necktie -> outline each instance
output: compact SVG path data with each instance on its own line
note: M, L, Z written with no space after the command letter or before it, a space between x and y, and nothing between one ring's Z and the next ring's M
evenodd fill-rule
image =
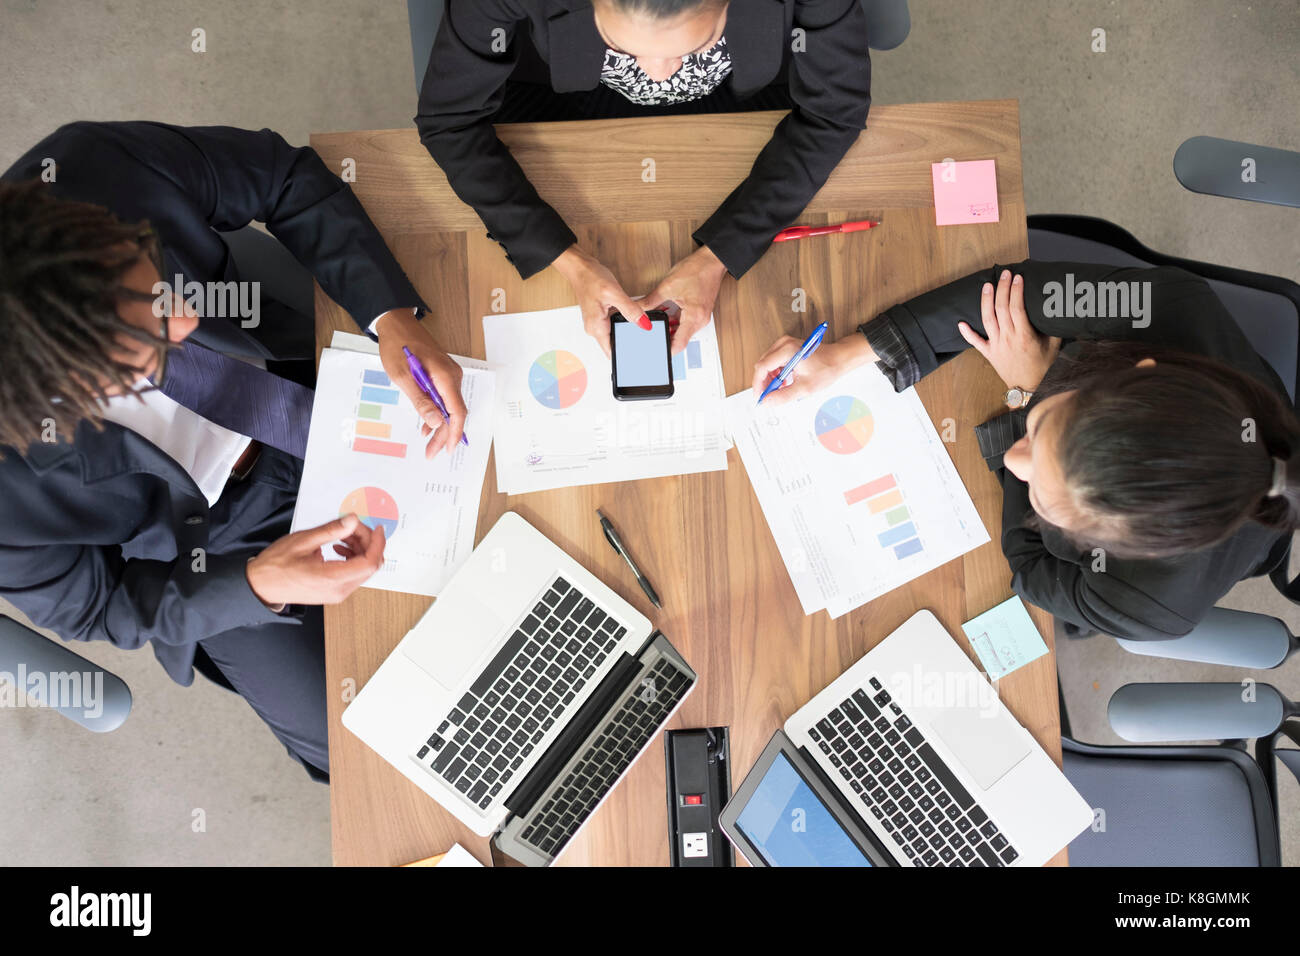
M262 369L193 343L185 343L182 347L168 353L161 390L167 396L210 421L300 458L304 458L314 395L313 391Z

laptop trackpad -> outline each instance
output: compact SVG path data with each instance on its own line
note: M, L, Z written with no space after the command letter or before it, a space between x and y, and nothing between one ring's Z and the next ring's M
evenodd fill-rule
M506 622L494 609L478 599L467 589L460 589L439 597L432 610L412 629L413 638L405 643L404 650L410 659L449 691L457 689L470 668L480 659L491 644L495 643Z
M951 751L955 754L979 787L987 790L1032 751L1021 729L1005 711L1000 711L994 716L987 716L987 711L974 707L950 707L941 710L929 720L931 725Z

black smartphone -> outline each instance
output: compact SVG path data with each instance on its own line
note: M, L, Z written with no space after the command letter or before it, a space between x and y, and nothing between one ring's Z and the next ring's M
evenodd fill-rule
M653 310L646 313L652 322L649 332L615 312L611 317L611 341L613 394L617 400L650 400L670 398L674 393L670 348L669 317L664 311Z

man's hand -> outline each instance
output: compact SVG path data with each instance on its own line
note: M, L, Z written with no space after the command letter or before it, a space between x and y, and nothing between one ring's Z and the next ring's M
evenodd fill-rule
M552 264L570 284L580 307L586 332L593 337L606 355L610 357L610 312L616 311L629 321L649 330L651 326L642 306L628 295L610 271L598 261L573 245L558 257Z
M280 608L288 604L318 605L341 603L382 566L386 540L382 528L371 530L354 514L348 514L328 524L290 534L277 540L247 563L246 570L247 579L254 594L270 608ZM341 540L333 549L346 560L326 561L319 550L326 544Z
M671 344L672 355L684 350L691 338L709 323L721 282L727 273L726 267L706 245L701 247L677 263L665 278L642 301L655 309L670 305L676 325Z
M1016 275L1013 280L1010 270L1003 270L996 289L989 283L985 283L981 292L980 308L986 338L982 337L965 322L958 323L958 329L963 338L986 358L1008 388L1017 387L1031 392L1036 390L1047 370L1056 359L1061 345L1061 338L1043 336L1031 325L1024 307L1024 285L1022 276Z
M449 454L455 450L463 432L467 412L460 388L464 370L442 350L410 309L397 309L383 314L375 323L381 360L386 373L411 401L423 421L422 434L431 437L426 448L426 459L432 459L439 451L446 450ZM433 401L418 386L411 372L403 349L405 345L420 360L433 382L447 409L449 419L445 422Z
M778 406L823 389L851 370L876 359L875 353L863 335L856 333L843 340L832 343L824 343L814 352L797 365L784 385L771 393L763 401L763 406ZM769 383L778 376L782 368L802 347L802 341L787 335L778 340L755 365L753 389L756 400Z

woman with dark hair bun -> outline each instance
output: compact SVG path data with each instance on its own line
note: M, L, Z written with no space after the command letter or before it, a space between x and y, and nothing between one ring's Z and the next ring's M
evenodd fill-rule
M1300 525L1300 422L1280 377L1255 351L1205 280L1176 267L1141 269L1029 260L1008 268L981 271L894 307L859 328L861 333L825 346L799 365L792 381L766 399L779 404L822 389L850 369L873 360L901 391L969 346L979 350L1006 383L1009 411L976 428L982 451L1004 485L1002 542L1017 594L1063 619L1073 634L1098 631L1130 639L1166 639L1186 634L1238 580L1275 570L1287 555L1292 532ZM763 389L801 344L787 336L756 364L754 388Z
M473 207L524 279L552 265L569 283L582 310L586 330L609 353L609 314L614 309L649 328L643 309L667 306L676 326L671 347L675 354L708 322L723 278L743 275L767 249L776 233L797 218L863 130L870 102L870 68L866 17L861 0L448 0L421 90L417 124L421 139L459 197ZM577 245L575 234L537 192L496 134L493 123L727 112L762 109L789 110L743 180L694 234L697 249L681 260L642 301L634 301L606 267ZM690 146L668 138L661 145L665 153Z

